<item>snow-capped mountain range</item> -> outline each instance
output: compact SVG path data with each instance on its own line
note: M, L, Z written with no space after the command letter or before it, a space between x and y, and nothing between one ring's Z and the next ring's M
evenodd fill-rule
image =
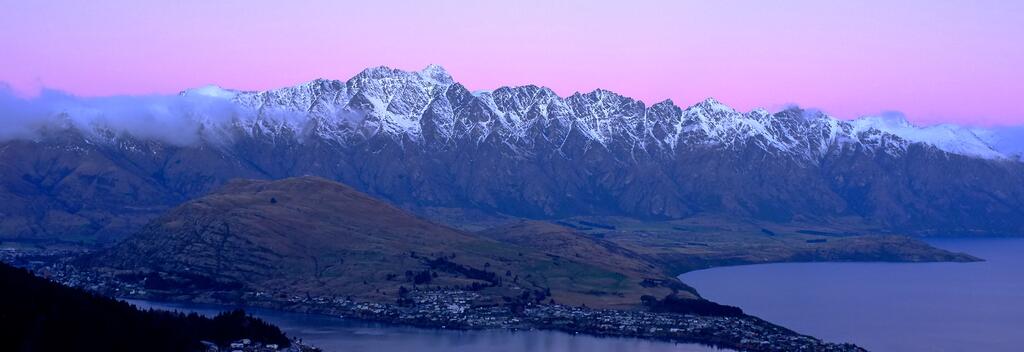
M839 120L820 112L793 108L773 113L763 109L742 113L712 98L682 109L669 100L646 106L643 102L605 90L598 90L561 97L548 88L534 86L504 87L484 92L471 92L457 82L440 66L432 65L416 73L383 67L369 68L347 81L319 79L295 86L265 91L239 91L210 86L182 91L182 96L228 99L244 110L234 118L202 120L208 138L219 138L215 134L230 136L234 128L257 134L287 134L301 137L310 134L340 143L355 143L379 136L415 143L451 143L461 141L480 143L492 140L518 151L530 152L539 137L559 147L574 129L592 142L587 147L626 146L632 150L647 151L676 150L680 145L729 147L751 142L768 151L782 153L810 162L818 160L830 150L855 146L892 154L903 153L910 144L922 143L950 153L989 159L1017 158L1011 152L996 149L992 134L986 130L946 124L924 127L914 126L901 117L865 117L850 121Z
M842 231L875 231L931 235L1024 234L1024 164L1014 151L1021 151L1020 133L944 125L916 127L897 117L868 117L846 122L816 111L799 109L739 111L711 98L683 108L667 100L652 105L602 89L563 97L539 86L504 87L484 92L471 92L436 65L414 73L382 67L368 69L346 81L319 79L292 87L251 92L209 87L188 90L171 97L78 100L65 98L42 101L47 107L15 106L10 122L22 125L0 131L0 236L47 238L66 236L115 239L134 232L165 209L206 194L234 178L275 179L311 174L335 180L407 209L463 219L462 214L550 219L578 216L622 216L643 219L681 219L705 215L743 221L795 222L839 225ZM32 121L28 113L49 117Z

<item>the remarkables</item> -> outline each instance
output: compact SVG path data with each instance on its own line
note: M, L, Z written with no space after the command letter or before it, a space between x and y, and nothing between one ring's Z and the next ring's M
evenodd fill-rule
M1024 164L995 150L967 129L928 130L872 118L844 122L816 112L793 108L773 113L763 110L741 113L711 98L684 109L667 100L651 105L604 90L561 97L541 86L503 87L489 92L470 92L436 65L415 73L381 67L368 69L347 81L317 80L296 86L261 92L241 92L212 87L189 90L174 98L183 104L221 102L231 108L182 113L195 138L183 143L149 137L96 120L89 124L74 123L76 111L61 111L31 137L0 141L0 238L115 240L134 231L167 208L207 193L235 177L280 179L301 174L331 178L409 209L454 208L533 218L555 218L580 215L616 215L647 219L673 219L705 214L775 222L855 223L883 231L913 234L1024 234Z

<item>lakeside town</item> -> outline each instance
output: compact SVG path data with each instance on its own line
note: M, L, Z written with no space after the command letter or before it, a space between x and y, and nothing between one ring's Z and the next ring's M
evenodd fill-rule
M263 292L243 292L239 301L215 303L275 309L429 328L450 329L549 329L575 334L656 339L684 343L698 343L717 347L748 351L864 351L855 345L827 343L815 338L797 333L751 316L710 316L625 310L595 309L558 304L528 304L514 308L498 304L478 304L480 296L477 292L454 289L413 289L404 293L401 304L357 301L347 297L292 295L283 299ZM108 275L78 269L69 259L85 253L77 249L18 249L0 248L0 261L30 270L37 275L58 283L113 297L148 300L175 300L176 295L148 291L141 282L130 282ZM240 341L228 346L230 351L274 351L277 346L258 346Z

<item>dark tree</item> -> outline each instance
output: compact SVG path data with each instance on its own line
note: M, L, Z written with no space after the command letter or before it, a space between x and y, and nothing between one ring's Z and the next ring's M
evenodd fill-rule
M276 327L256 318L248 316L241 310L226 312L212 318L191 314L151 310L142 311L127 303L57 284L35 276L24 270L0 263L0 317L0 351L76 351L83 350L106 351L191 351L203 349L201 341L209 341L222 345L245 337L264 343L274 343L284 346L290 345L289 339Z

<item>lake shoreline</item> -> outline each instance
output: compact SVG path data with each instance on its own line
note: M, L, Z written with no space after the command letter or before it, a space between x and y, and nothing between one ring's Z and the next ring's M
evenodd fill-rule
M254 316L264 316L268 314L279 314L300 315L312 318L337 319L355 325L388 328L408 328L420 331L465 333L470 332L506 332L511 334L534 331L560 333L569 336L586 336L601 339L626 339L646 342L663 343L675 345L691 345L715 349L717 351L735 351L722 347L709 345L696 342L687 342L675 340L655 339L603 334L572 332L561 330L529 327L519 328L510 327L506 328L499 327L485 328L467 328L440 326L419 325L397 322L387 322L356 317L334 315L322 312L286 310L271 307L259 306L245 306L209 303L197 303L186 301L171 301L138 299L126 297L118 297L117 299L133 305L141 309L156 309L189 313L196 312L202 315L214 315L218 312L236 309L241 309Z
M1018 303L1024 299L1024 261L1018 255L1024 251L1024 237L999 237L978 238L939 237L923 239L929 244L945 250L966 252L985 261L956 263L942 262L918 263L866 262L843 262L781 263L720 267L683 273L680 277L707 298L721 303L741 306L750 313L779 324L830 341L850 341L874 351L970 351L974 350L1015 351L1024 341L1012 332L1013 327L1024 326L1024 308ZM748 287L758 287L758 295L743 290Z
M102 282L111 278L98 278L93 276L84 283L108 288L107 294L124 297L162 300L187 303L211 303L229 306L241 303L250 306L291 312L321 314L332 316L342 315L370 321L425 328L476 330L495 328L509 330L538 329L574 333L584 333L594 336L625 337L682 343L695 343L717 347L753 350L769 350L778 343L766 338L753 341L758 346L750 346L751 342L739 337L724 337L720 334L741 334L745 331L772 331L781 332L781 336L795 337L807 346L825 346L821 348L856 350L856 346L824 343L821 339L801 334L753 316L747 316L742 329L735 329L737 322L723 321L712 321L710 326L717 326L717 336L707 337L708 332L684 331L674 327L693 325L693 321L683 324L665 324L643 325L632 331L625 331L622 327L629 324L597 326L585 322L595 313L602 311L555 305L538 305L532 308L531 312L539 311L543 314L538 317L505 323L516 317L503 313L488 312L493 317L500 317L505 322L497 324L466 324L464 320L433 320L423 318L436 316L439 311L423 312L418 316L402 317L388 304L347 302L350 307L357 304L374 305L368 309L379 309L379 312L357 311L330 305L337 302L338 297L294 297L289 301L276 301L265 298L257 299L259 292L244 298L234 294L227 295L233 299L216 299L217 294L195 295L182 295L183 292L158 294L151 292L132 295L117 291L117 287L131 287L119 282ZM978 259L959 253L951 255L918 257L908 256L895 256L897 262L936 262L938 258L951 258L957 261L972 261L967 259ZM636 320L631 314L651 314L644 312L638 312L607 310L597 316ZM929 247L928 253L943 253L943 251ZM709 318L683 316L678 319ZM820 262L816 256L812 262ZM460 291L452 294L466 294ZM762 336L756 333L752 336Z
M453 320L433 320L400 318L394 307L373 303L352 303L363 312L350 309L339 309L339 305L318 304L312 305L293 302L250 301L245 304L226 302L198 302L194 300L165 297L120 297L124 299L164 302L180 304L199 304L226 307L247 307L291 313L338 317L366 322L436 330L471 331L499 330L510 331L524 331L535 330L559 332L571 335L580 334L605 338L628 338L663 342L675 344L694 344L721 349L756 351L809 348L822 351L864 351L855 345L828 343L816 338L798 333L753 316L731 317L716 317L615 310L598 310L560 305L544 305L528 308L520 315L505 317L513 320L514 324L480 325L465 325ZM370 314L364 312L378 309L383 311ZM760 336L760 340L750 338L754 336Z

